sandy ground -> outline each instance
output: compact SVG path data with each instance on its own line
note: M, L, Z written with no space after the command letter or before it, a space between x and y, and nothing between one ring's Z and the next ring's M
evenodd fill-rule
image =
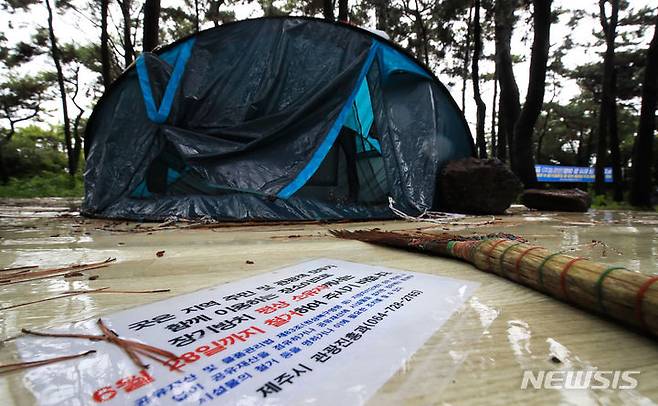
M515 207L509 216L463 218L447 225L398 221L329 224L291 224L221 227L200 227L182 223L163 226L79 218L76 211L78 201L61 199L3 201L0 206L0 268L36 265L47 267L117 258L117 262L108 268L89 271L71 279L60 277L3 286L0 292L2 307L33 301L71 290L105 287L116 289L171 289L169 293L83 295L49 301L0 312L0 363L18 361L12 339L24 328L44 329L61 324L93 318L143 304L262 273L321 256L475 281L481 284L473 299L418 351L390 381L370 400L368 404L506 404L511 403L616 404L658 404L658 349L657 342L513 283L455 261L404 252L331 237L326 231L337 228L356 229L377 227L390 230L417 229L466 233L510 232L552 249L572 251L576 254L650 274L658 272L658 214L652 213L597 211L581 214L538 213ZM523 371L580 369L639 370L639 386L635 390L573 389L520 390ZM19 372L0 377L0 404L29 405L35 403Z

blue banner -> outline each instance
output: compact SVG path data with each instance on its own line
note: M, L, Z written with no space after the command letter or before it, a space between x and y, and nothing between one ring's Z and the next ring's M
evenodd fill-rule
M545 182L568 182L591 183L595 182L595 167L589 167L563 166L551 165L535 165L536 172L538 181ZM613 179L611 167L606 167L604 171L606 183L611 183Z

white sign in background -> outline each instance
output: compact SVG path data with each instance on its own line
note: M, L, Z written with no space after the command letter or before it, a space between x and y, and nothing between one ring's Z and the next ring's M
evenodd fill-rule
M79 353L95 348L98 352L87 357L34 369L26 374L25 383L41 405L176 405L181 404L292 405L296 404L337 405L363 404L463 305L477 287L477 283L411 272L406 272L330 259L319 259L246 279L120 312L103 318L104 322L121 337L138 341L174 352L180 357L166 366L151 361L149 369L141 371L118 347L102 342L59 338L23 337L17 343L20 355L26 361ZM94 320L52 331L99 333Z

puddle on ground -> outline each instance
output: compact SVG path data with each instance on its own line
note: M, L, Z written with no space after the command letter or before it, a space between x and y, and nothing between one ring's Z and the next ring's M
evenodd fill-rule
M502 217L500 223L488 226L488 228L497 232L506 232L521 236L536 244L558 251L565 251L571 254L590 258L594 260L615 265L625 266L629 269L649 274L658 273L658 213L627 211L605 211L591 210L586 213L552 213L540 214L536 212Z
M468 217L453 224L414 223L399 221L327 224L264 225L209 229L174 229L147 231L157 228L157 224L142 224L81 218L77 214L76 202L43 199L36 202L5 202L0 208L0 268L30 265L53 267L82 262L96 262L113 256L119 260L110 267L85 273L84 277L48 279L5 286L0 291L0 303L14 304L47 297L74 290L108 286L114 289L173 289L170 293L154 295L83 295L0 312L0 339L16 336L22 327L43 329L63 323L94 318L141 304L247 277L308 259L321 257L338 258L481 281L482 288L471 302L471 314L464 318L456 336L447 336L444 358L430 358L416 374L432 391L437 388L438 378L425 379L428 368L443 378L442 397L447 403L455 402L478 381L489 394L504 392L520 403L534 402L536 393L518 391L523 369L579 368L629 369L656 362L658 356L654 344L614 325L500 278L493 278L461 263L334 239L327 232L330 228L409 230L458 233L467 235L503 232L524 237L533 244L650 274L658 273L658 213L593 210L587 213L543 213L516 208L510 216ZM646 390L620 392L599 391L543 392L541 399L550 403L596 403L608 400L644 403L647 393L655 400L658 395L651 387ZM658 369L643 366L641 383L658 380ZM632 342L617 355L617 342L621 339ZM576 331L580 327L595 330L591 337ZM551 363L551 355L560 358L561 364ZM166 251L162 257L155 256L158 251ZM448 365L447 369L434 368L439 365ZM0 395L8 392L0 386Z

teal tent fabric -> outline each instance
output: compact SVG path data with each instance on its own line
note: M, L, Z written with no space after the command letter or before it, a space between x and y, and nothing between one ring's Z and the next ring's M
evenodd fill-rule
M353 103L358 94L359 87L356 87L348 98L334 123L317 150L314 153L309 162L297 175L294 179L276 195L280 198L289 198L307 182L319 167L334 143L345 121L350 114ZM379 46L379 42L373 41L359 74L358 83L364 82L369 69L373 62L377 53Z

